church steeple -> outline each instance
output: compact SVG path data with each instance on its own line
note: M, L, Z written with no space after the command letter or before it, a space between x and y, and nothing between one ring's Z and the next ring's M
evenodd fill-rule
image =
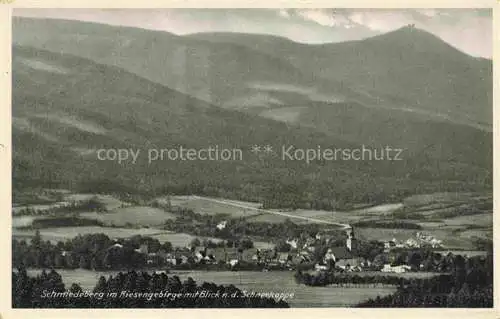
M357 251L357 240L355 237L354 229L352 227L348 233L348 237L346 241L346 247L351 253L355 254Z

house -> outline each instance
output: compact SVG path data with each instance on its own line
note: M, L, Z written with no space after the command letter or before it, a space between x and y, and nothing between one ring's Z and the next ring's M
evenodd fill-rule
M168 258L170 260L175 259L175 263L171 263L174 265L186 264L189 262L189 258L192 257L191 253L186 251L176 251L170 256L172 257Z
M392 266L389 264L384 264L382 270L381 268L381 272L393 272L392 270Z
M164 249L160 248L157 253L159 257L163 260L165 260L169 254L170 253L167 253Z
M362 260L361 258L349 258L347 259L342 259L337 262L336 262L335 266L348 271L359 271L361 270L363 265Z
M159 265L162 258L156 253L151 253L147 254L147 259L146 261L148 265Z
M123 249L123 245L119 244L120 243L116 243L114 244L107 248L109 249L107 249L108 251L115 250L119 250Z
M411 247L411 248L415 247L419 247L420 246L418 242L416 242L418 241L412 238L408 238L410 239L406 240L406 243L405 243L407 247Z
M184 255L181 255L180 258L177 258L177 263L180 264L187 264L189 261L189 257Z
M407 272L411 270L411 267L407 265L404 265L392 266L389 264L385 264L383 268L381 270L382 272L401 273Z
M294 254L292 257L292 264L297 265L301 263L306 262L303 257L299 254Z
M225 254L222 248L208 248L206 252L206 256L207 256L215 263L225 262Z
M291 261L292 260L292 256L288 253L278 253L278 263L283 264L285 264Z
M148 248L147 244L141 244L139 248L134 250L136 251L135 252L143 254L148 254Z
M242 252L241 254L238 249L234 248L232 249L227 249L225 253L226 258L226 262L231 262L231 260L237 260L237 261L241 260L242 256Z
M177 260L174 255L170 254L167 254L166 258L165 256L165 262L169 264L174 265L174 266L177 265Z
M239 253L237 248L228 248L219 247L215 248L208 248L204 250L204 254L202 253L204 260L209 262L212 263L226 263L231 259L239 259L241 258L240 253Z
M329 267L327 267L329 266L323 263L318 263L316 264L315 265L315 270L318 271L327 271Z
M209 251L211 251L214 249L209 249L206 247L202 247L204 246L195 248L193 257L197 263L203 262L204 263L210 263L215 262L214 258L211 257Z
M363 258L362 260L361 267L364 268L368 268L372 266L372 262L370 260Z
M261 252L261 253L263 260L263 261L267 262L276 261L278 257L278 255L277 251L273 250L265 250Z
M218 224L217 224L216 228L219 230L225 229L227 225L227 221L223 221L221 222Z
M401 273L411 271L411 267L407 265L398 265L400 266L396 266L392 267L394 271L394 272L399 273Z
M333 253L331 248L330 247L327 251L327 252L324 257L325 262L326 261L333 260L335 263L336 259L335 254Z
M430 242L430 243L433 249L434 248L438 248L442 247L442 241L435 238L433 238Z
M314 245L316 241L316 239L311 237L310 237L306 239L304 243L302 248L307 249L309 248L307 247L314 247Z
M230 262L229 263L231 267L232 267L236 266L239 262L239 260L237 259L232 259L228 261Z
M289 244L292 249L297 249L298 245L298 244L297 240L293 239L289 240L287 240L286 243Z
M306 263L308 263L312 261L312 259L310 255L307 251L302 251L302 252L296 255L292 258L292 262L295 264Z
M204 256L205 257L202 252L198 251L194 253L194 256L193 256L196 262L199 263L203 260L204 260Z
M343 246L339 247L330 247L328 252L326 253L330 256L334 255L333 256L334 260L337 262L340 260L344 259L348 259L353 258L353 254L349 251L347 247Z
M247 249L243 251L241 255L241 259L247 262L260 262L262 258L260 250L256 248L250 248L252 249Z

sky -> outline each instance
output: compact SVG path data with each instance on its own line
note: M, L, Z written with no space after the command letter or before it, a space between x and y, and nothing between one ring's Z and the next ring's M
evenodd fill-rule
M15 16L77 20L137 27L171 32L180 35L202 32L238 32L275 35L286 37L294 41L306 43L326 43L361 39L394 30L409 24L432 33L464 52L473 56L491 58L493 53L492 45L492 9L316 9L302 8L300 9L14 9Z

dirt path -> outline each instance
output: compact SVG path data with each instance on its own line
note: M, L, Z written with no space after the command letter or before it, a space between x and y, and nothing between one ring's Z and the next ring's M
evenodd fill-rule
M253 210L258 212L271 214L283 216L291 218L300 219L311 221L316 223L327 224L338 226L344 229L349 229L352 227L348 224L345 224L332 222L318 219L290 214L282 212L278 212L269 210L262 209L240 204L241 203L236 203L229 200L221 200L203 197L197 196L195 195L192 197L202 200L210 201L216 203L228 205L249 210Z

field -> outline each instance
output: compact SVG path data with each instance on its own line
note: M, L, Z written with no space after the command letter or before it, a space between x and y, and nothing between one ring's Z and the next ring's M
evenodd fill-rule
M25 227L30 226L37 217L35 216L15 216L13 217L12 218L12 227L14 228L21 227Z
M22 210L27 209L25 208L30 208L38 211L42 211L47 210L53 208L56 203L51 203L53 204L37 204L31 205L17 204L13 205L12 209L12 213L15 215L16 214Z
M493 213L487 213L485 214L481 214L461 216L442 220L444 221L442 222L447 225L459 226L470 225L487 227L491 227L493 224Z
M213 271L209 272L197 271L178 271L171 274L177 275L183 280L191 277L196 281L200 283L205 281L223 285L233 285L249 293L254 292L293 293L294 297L288 300L292 307L340 307L351 306L370 298L374 298L379 295L385 295L393 293L396 289L391 287L363 288L312 287L296 284L293 277L293 272L237 272L225 271L217 272ZM78 283L85 290L92 290L101 275L107 277L117 272L97 272L86 270L78 269L76 270L56 270L62 277L67 288L73 283ZM40 270L30 270L28 273L32 275L40 273Z
M447 192L443 193L438 193L428 194L414 195L406 198L404 201L405 206L416 206L414 207L423 206L437 204L449 204L453 205L462 203L466 203L473 200L486 200L491 199L491 196L483 194L469 193L456 193Z
M201 214L207 214L211 215L222 214L227 214L234 218L242 217L247 216L252 216L260 213L252 210L236 207L229 204L219 203L214 202L206 200L201 197L185 196L171 196L171 202L172 206L176 206L193 210L195 212ZM231 201L227 201L232 203L258 208L261 204L248 202ZM161 202L161 198L159 201Z
M123 226L129 225L146 226L153 226L162 225L168 219L175 219L176 216L161 209L145 206L131 206L129 207L119 208L107 213L95 213L97 212L81 213L80 216L82 217L100 220L106 225Z
M475 249L474 238L492 238L493 217L491 203L491 196L487 194L463 193L436 193L411 196L403 201L403 207L393 206L396 210L404 208L405 213L418 214L416 219L395 218L399 215L392 216L392 220L418 224L422 227L421 231L429 234L442 241L445 248L467 250ZM379 240L389 240L393 238L404 240L415 236L416 230L394 229L358 228L357 232L361 238ZM373 221L377 219L372 216Z
M348 213L355 213L358 215L371 215L378 216L385 215L403 207L403 203L392 203L388 204L385 204L367 207L353 210Z
M94 197L96 197L97 198L99 202L103 203L109 211L119 208L123 206L127 206L128 204L110 195L92 194L70 194L65 196L65 200L68 201L81 201L88 200Z
M423 217L418 220L393 218L392 214L403 207L403 203L393 203L361 208L350 211L333 211L299 209L294 211L274 209L269 210L312 219L308 220L290 218L295 223L312 223L316 220L337 223L354 224L359 221L382 220L404 221L422 226L422 231L430 234L442 241L445 248L450 249L471 250L475 249L473 241L475 237L484 238L491 238L492 234L493 214L489 212L445 218L434 218L434 214L445 211L452 211L468 203L475 203L489 200L489 196L465 193L439 193L424 195L412 196L405 200L405 208L421 213ZM161 241L168 240L183 247L195 237L185 234L173 235L159 229L153 230L156 226L160 226L168 219L174 219L176 216L163 210L147 206L132 206L108 195L98 195L99 200L107 206L109 213L88 212L80 213L81 217L98 220L109 226L120 227L128 226L147 227L153 227L148 230L134 229L98 228L102 231L112 234L111 237L120 237L122 232L133 234L152 234ZM220 214L226 214L231 218L238 218L245 217L250 222L283 223L288 217L252 210L261 207L259 203L192 196L169 196L171 205L191 209L196 213L213 215ZM385 241L395 238L399 241L405 241L410 238L414 238L418 230L410 229L363 227L356 227L356 234L360 239ZM75 227L64 229L58 229L52 228L43 230L43 234L52 240L74 236ZM29 226L35 217L29 216L20 216L13 218L13 227ZM64 201L78 201L92 198L94 194L64 194ZM260 248L272 247L270 243L258 242L254 244ZM155 199L161 204L168 204L167 196ZM79 231L87 232L86 229L96 230L96 227L78 227ZM15 236L25 236L17 230ZM41 208L51 205L37 205Z
M447 217L459 217L467 215L479 215L483 213L491 213L493 209L493 202L492 195L488 193L481 194L469 193L435 193L433 194L416 195L406 198L403 202L405 211L416 213L426 218L438 218L442 216Z
M112 238L124 238L136 235L149 235L166 231L163 230L151 228L141 228L137 229L91 226L86 226L84 227L72 227L50 228L41 229L40 233L43 240L56 241L70 239L80 235L99 233L103 233ZM13 237L19 239L24 238L28 239L34 236L35 232L34 230L23 230L13 229Z
M222 241L221 239L208 237L193 236L193 235L182 233L167 232L163 232L163 233L154 234L149 237L151 237L157 239L162 243L166 241L167 241L171 242L174 247L184 247L190 244L190 243L193 239L198 238L201 240L206 239L210 240L214 242L218 242Z
M471 240L475 238L488 238L492 239L492 230L484 229L470 229L472 230L467 230L460 232L460 237L462 238Z
M441 275L440 273L428 272L416 272L396 273L386 272L368 271L365 271L361 272L356 272L352 274L355 275L362 277L373 276L386 276L395 277L408 278L406 279L412 278L419 279L430 278L436 276Z
M263 213L261 213L248 218L247 219L248 222L254 222L277 223L281 223L285 222L285 220L289 219L288 217L284 216L269 214ZM298 224L309 223L309 221L298 219L290 219L294 222ZM293 212L289 213L293 215Z
M382 241L391 240L394 238L399 241L414 237L417 231L410 229L395 229L373 228L357 228L356 231L360 239L373 240L378 240Z
M349 224L368 219L376 218L389 212L391 208L384 205L370 207L374 210L364 209L346 212L340 211L309 210L303 209L299 209L291 211L286 211L273 209L270 211L283 212L293 215L331 222L340 223L347 223ZM261 222L280 223L285 221L288 217L269 214L265 214L256 215L248 218L247 221ZM301 219L292 219L294 222L299 224L304 223L314 223L314 221L309 221ZM386 207L389 210L385 210Z
M162 243L166 241L170 241L174 247L185 247L195 238L199 238L200 240L209 239L215 242L221 241L221 239L214 238L198 237L182 233L176 233L154 228L142 228L136 229L92 226L90 227L73 227L51 228L41 229L40 233L43 240L47 240L53 242L68 240L73 238L80 234L81 235L97 233L103 233L112 238L127 238L136 235L140 235L147 236L158 239ZM13 229L13 238L18 239L26 239L28 240L34 236L35 232L36 231ZM263 246L265 243L261 243Z
M445 255L449 253L456 254L454 255L459 255L471 257L478 256L486 256L488 252L484 251L468 250L444 250L446 251L442 251L441 254Z
M111 211L123 207L129 206L130 204L124 202L110 195L94 194L67 194L65 193L59 201L54 200L50 203L36 204L32 204L29 202L23 201L19 201L13 204L12 211L15 214L23 209L29 208L41 211L47 210L53 208L73 202L80 202L88 200L94 198L104 205L108 211Z
M422 231L431 234L438 239L442 240L444 247L450 249L473 250L475 247L471 239L473 235L484 238L489 236L487 230L469 230L456 233L452 231L457 228L442 229L444 228L429 228ZM405 241L410 238L415 238L416 233L419 230L393 229L371 228L357 228L356 232L360 238L370 240L378 240L382 241L391 240L394 238L399 241Z

